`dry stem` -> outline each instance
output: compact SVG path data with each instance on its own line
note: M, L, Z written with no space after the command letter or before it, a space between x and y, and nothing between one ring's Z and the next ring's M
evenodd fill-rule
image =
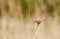
M40 27L39 25L36 31L34 39L37 39Z

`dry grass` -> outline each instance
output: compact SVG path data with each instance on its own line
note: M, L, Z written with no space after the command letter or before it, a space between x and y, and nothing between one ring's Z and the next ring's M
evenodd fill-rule
M1 35L0 35L0 39L34 39L35 38L35 39L59 39L60 37L59 37L60 36L60 33L59 33L60 31L59 30L60 27L59 27L60 25L57 23L57 19L54 21L54 20L52 20L51 18L47 20L49 22L47 24L45 24L45 20L41 18L42 23L40 24L40 26L37 28L37 24L34 23L34 22L28 22L27 20L25 23L23 20L16 20L16 19L13 19L12 18L10 19L8 18L8 19L4 17L3 19L0 20L0 25L1 27L0 27L1 30L0 30L0 33ZM51 21L49 21L50 19ZM53 22L55 22L53 23ZM1 23L3 23L1 24ZM45 18L45 17L44 17ZM53 21L53 22L52 22ZM39 32L39 33L38 33ZM34 37L35 36L35 37Z

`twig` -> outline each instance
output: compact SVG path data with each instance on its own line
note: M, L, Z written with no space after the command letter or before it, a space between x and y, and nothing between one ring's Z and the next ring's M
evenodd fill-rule
M40 27L38 24L38 27L36 31L34 39L37 39Z

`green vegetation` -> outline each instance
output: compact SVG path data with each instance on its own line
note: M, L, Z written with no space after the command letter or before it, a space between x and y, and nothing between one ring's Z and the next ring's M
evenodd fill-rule
M23 16L26 17L26 14L28 10L28 4L26 0L21 0L21 4L22 8Z
M0 18L2 16L1 5L1 1L0 4Z
M55 13L53 12L57 11L56 15L57 13L59 17L60 15L60 0L15 0L9 5L10 4L6 4L5 9L7 12L11 10L10 9L14 8L13 9L13 11L16 6L20 6L22 9L22 13L24 18L28 17L25 15L30 14L32 17L35 12L35 6L37 6L41 8L41 10L40 11L44 13L44 12L48 14L49 16L53 17ZM1 13L1 9L0 11ZM15 3L15 4L14 5L14 3ZM12 6L12 7L11 8L11 6Z
M8 13L9 11L9 7L8 3L5 7L5 9Z

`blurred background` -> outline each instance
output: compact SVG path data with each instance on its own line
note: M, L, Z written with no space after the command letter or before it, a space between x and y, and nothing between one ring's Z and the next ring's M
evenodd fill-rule
M60 0L0 0L0 39L34 39L35 33L37 29L38 26L37 25L34 21L37 20L41 20L41 24L39 25L40 27L39 33L38 34L37 39L60 39Z

